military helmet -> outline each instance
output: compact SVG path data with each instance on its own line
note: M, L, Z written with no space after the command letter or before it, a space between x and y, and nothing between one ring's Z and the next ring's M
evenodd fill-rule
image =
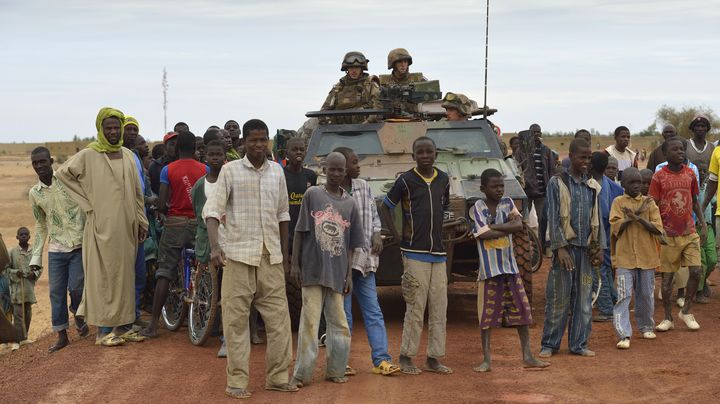
M410 66L413 62L412 57L406 49L402 48L397 48L390 51L388 55L388 70L393 69L394 64L399 61L408 60Z
M364 71L368 70L368 65L369 59L366 58L363 53L356 51L353 51L346 53L343 59L341 67L341 71L347 71L348 67L358 66L362 68Z
M453 108L457 110L460 114L466 117L472 115L471 107L471 103L467 96L463 94L457 93L448 92L443 99L442 106L444 108Z

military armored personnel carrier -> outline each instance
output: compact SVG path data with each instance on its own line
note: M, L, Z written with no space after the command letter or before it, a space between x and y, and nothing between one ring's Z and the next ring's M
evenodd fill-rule
M525 215L527 211L527 198L517 178L518 174L515 164L505 160L497 135L486 117L464 121L421 120L404 117L400 119L388 119L379 123L331 125L317 125L309 139L306 161L307 166L318 173L320 183L323 179L322 162L325 156L337 147L343 146L352 148L360 158L361 177L368 182L379 205L399 174L412 168L415 164L412 158L412 143L418 137L427 136L433 139L437 146L436 167L448 173L450 178L450 217L444 221L444 242L448 254L447 269L449 282L476 281L478 274L478 254L475 240L467 236L473 227L467 214L478 198L485 197L480 190L480 175L486 168L494 168L505 174L505 191L515 202L519 210ZM536 238L526 226L526 231L513 237L514 251L525 285L528 296L532 300L532 278L533 266L539 267L542 255ZM385 223L383 229L384 248L376 276L377 286L399 285L403 271L403 266L399 246ZM302 299L299 286L289 281L287 287L291 316L294 326L298 322ZM393 216L397 222L395 228L401 228L402 215L397 211ZM319 111L306 114L311 117L342 111ZM348 110L343 113L378 113L378 111ZM438 119L439 115L430 113L425 119Z

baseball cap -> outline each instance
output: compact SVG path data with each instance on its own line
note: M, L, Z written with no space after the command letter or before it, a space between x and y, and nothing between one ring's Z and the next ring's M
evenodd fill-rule
M163 143L167 143L170 140L178 136L176 132L168 132L164 137L163 139Z

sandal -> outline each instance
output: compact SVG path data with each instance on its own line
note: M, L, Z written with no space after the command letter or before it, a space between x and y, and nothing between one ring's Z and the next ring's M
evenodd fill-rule
M433 368L427 365L427 362L423 369L425 371L441 374L451 374L453 373L452 369L444 365L440 364L439 363L437 367Z
M401 372L408 375L418 375L422 373L422 370L416 366L412 364L404 366L400 367Z
M130 330L119 336L125 341L128 342L142 342L147 338L143 336L134 331Z
M354 376L357 374L356 370L348 365L347 364L344 375L347 376Z
M388 376L398 372L401 370L399 366L385 360L383 360L380 364L372 369L373 374L378 374Z
M237 388L227 387L225 391L225 395L226 395L233 398L240 399L246 399L251 397L252 395L247 389L241 388Z
M109 347L120 346L125 344L125 340L119 337L112 333L109 333L102 338L98 340L96 340L95 344L104 346Z
M341 384L346 383L350 380L348 378L343 376L344 377L326 377L326 380L334 383Z
M299 387L297 385L293 385L289 383L283 383L285 384L273 385L266 385L265 388L266 390L284 392L295 392L299 391Z

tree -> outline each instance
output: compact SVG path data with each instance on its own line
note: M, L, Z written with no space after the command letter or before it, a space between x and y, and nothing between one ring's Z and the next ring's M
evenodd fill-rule
M661 126L671 124L675 126L679 135L688 139L692 137L692 133L689 128L689 124L695 116L702 114L709 118L712 126L713 123L718 124L718 118L712 109L706 106L699 106L695 107L689 106L684 106L680 109L666 105L659 108L656 115L657 119L656 122ZM717 125L715 130L712 132L717 132Z
M645 137L654 136L659 134L657 131L657 127L656 123L652 123L652 124L642 131L638 132L636 135L641 137Z

